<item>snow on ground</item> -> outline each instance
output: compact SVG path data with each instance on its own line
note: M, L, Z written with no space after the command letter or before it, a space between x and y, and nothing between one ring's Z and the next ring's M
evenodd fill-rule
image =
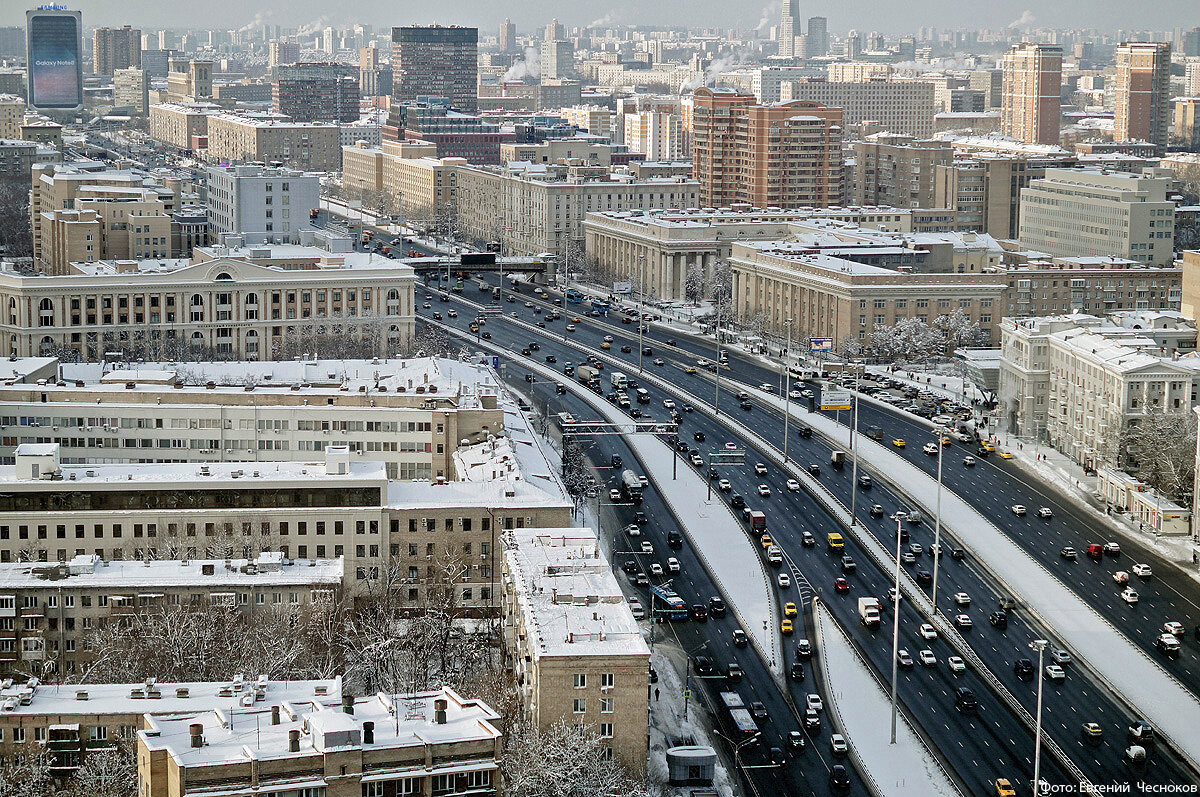
M1112 624L953 491L942 488L942 523L967 550L973 553L1050 628L1107 683L1110 689L1136 708L1196 767L1200 758L1200 700L1119 631ZM888 477L889 481L928 512L936 503L937 482L932 478L881 444L862 435L858 437L858 455ZM800 412L798 417L829 439L849 449L849 429L818 413ZM760 401L772 402L782 409L783 401L774 395L754 391Z
M872 793L898 797L949 797L961 794L902 713L898 716L896 745L890 744L890 697L824 605L818 601L814 613L819 661L829 697L826 708L839 732L845 736L863 777L873 782Z

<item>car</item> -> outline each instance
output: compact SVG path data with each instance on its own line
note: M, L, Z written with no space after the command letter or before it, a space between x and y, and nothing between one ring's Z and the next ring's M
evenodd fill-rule
M1144 580L1149 580L1152 576L1152 570L1150 566L1146 564L1139 564L1132 565L1131 571L1140 578Z
M689 460L696 468L702 468L704 465L704 461L702 457L697 453L693 453L689 456Z
M802 396L802 391L795 389L793 389L788 392L788 398L792 400L799 400Z
M955 707L960 713L971 714L977 712L978 704L974 693L969 687L959 687L955 692Z
M960 561L964 560L966 554L965 549L958 547L952 547L950 553L951 560Z
M1018 505L1012 505L1010 508L1013 514L1017 516L1025 516L1027 511L1024 505L1016 504Z
M747 646L748 642L748 638L745 632L741 629L735 629L732 634L732 639L733 643L736 647L743 648Z
M866 490L872 489L873 482L871 476L868 474L863 473L858 476L857 481L859 488Z
M713 661L707 656L703 655L699 655L694 658L694 670L701 675L707 675L714 673L714 666Z
M810 426L805 425L801 425L798 429L797 433L799 437L806 439L811 438L813 432Z
M983 441L980 447L985 450L990 454L995 452L995 447L993 443L987 441Z
M850 555L843 555L841 559L841 568L843 573L854 573L856 570L856 564Z
M735 451L739 448L739 444L733 441L729 441L724 444L724 448L729 451Z
M909 552L915 556L919 556L923 553L924 549L922 545L918 543L911 543L909 547Z
M802 531L801 540L803 546L808 547L813 547L816 543L816 537L809 531Z
M1185 628L1181 623L1173 621L1168 621L1163 623L1162 632L1166 634L1170 634L1180 639L1185 633Z
M565 328L566 332L572 332L576 331L576 327L575 324L567 324Z
M1014 664L1014 673L1018 679L1027 682L1033 679L1035 672L1035 668L1033 662L1027 658L1020 658Z
M969 630L973 628L973 622L969 616L965 614L959 614L954 617L954 622L957 628L964 631Z
M1008 622L1007 614L1002 611L995 611L989 617L989 623L994 627L1000 630L1006 630Z
M660 367L665 366L665 361L660 358L656 358L653 362L654 365Z
M786 619L781 621L780 630L783 635L791 635L794 631L793 621Z
M1044 674L1047 679L1055 682L1059 682L1065 680L1065 671L1062 666L1055 664L1051 664L1044 667Z
M806 710L804 718L804 726L806 730L815 732L820 730L821 724L820 715L814 710Z
M654 548L652 543L648 541L642 541L641 546L641 552L644 554L654 554Z
M1142 744L1153 741L1155 737L1155 731L1152 725L1144 721L1138 720L1131 724L1127 730L1127 739L1132 743Z
M690 413L694 411L694 407L689 404L685 404L682 408L684 413Z
M841 792L848 791L851 786L849 773L846 767L840 764L835 764L830 768L829 777L829 783L831 791Z
M631 611L632 616L637 620L643 620L646 616L645 610L639 599L635 596L631 596L627 602Z
M789 748L796 750L803 750L805 746L805 739L803 733L797 730L788 731L787 741Z
M602 342L599 347L604 350L608 350L611 349L611 344L606 342Z
M805 638L797 641L795 647L795 654L798 659L809 659L812 655L812 646L809 640Z
M1003 451L999 453L999 457L1004 460L1010 460L1013 458L1013 454L1007 451Z
M760 545L764 550L770 548L774 544L773 540L769 534L762 534L760 538Z
M1016 599L1010 596L1000 596L997 601L999 609L1003 611L1011 610L1016 608Z
M655 562L650 565L651 575L662 576L664 573L664 569L660 563Z
M925 641L935 641L938 637L938 633L932 625L928 623L923 623L919 626L918 633Z
M918 583L923 586L929 586L932 582L932 575L928 570L921 569L916 572L914 577Z
M789 589L791 585L791 579L789 574L780 572L777 578L777 582L780 589Z
M734 509L743 509L746 505L744 498L737 494L735 494L731 497L730 504Z
M953 599L956 605L964 607L970 606L971 602L970 596L964 592L958 592L954 594Z
M492 337L491 333L486 331L481 333L481 335L482 339L486 340L490 340Z
M847 755L848 751L848 745L844 737L840 734L832 734L830 738L830 745L832 753L837 756Z
M1121 548L1118 542L1106 542L1103 547L1105 554L1116 557L1119 557L1121 553Z
M913 667L913 660L906 649L899 649L896 654L897 662L899 667L907 669Z
M752 403L748 400L742 400L739 405L742 410L749 411L753 409Z
M906 448L906 441L901 438L895 438L890 442L894 447L901 448Z
M1052 510L1048 507L1040 507L1037 512L1038 517L1042 519L1050 519L1054 516Z
M1017 793L1008 779L1004 778L998 778L993 783L993 787L996 797L1016 797Z
M1050 656L1052 663L1063 666L1069 665L1073 663L1072 655L1068 651L1056 648L1052 650Z
M709 612L712 617L719 618L726 616L727 608L722 598L718 596L712 596L709 600Z
M819 712L823 710L823 701L820 695L811 693L806 694L805 707Z
M649 586L650 582L648 575L644 573L640 572L636 574L635 583L639 586Z
M624 530L627 535L636 537L642 534L641 528L638 524L634 523L626 526Z
M681 567L677 558L673 557L669 557L667 561L667 570L672 573L677 573L681 572Z
M1155 641L1155 647L1169 657L1173 658L1179 654L1180 650L1180 641L1175 635L1167 633L1159 635Z
M768 471L766 464L759 462L754 465L754 471L756 475L765 475Z
M803 664L798 661L791 663L789 671L789 676L792 680L803 681L805 677L805 672Z
M1069 561L1077 561L1078 554L1076 549L1071 546L1066 546L1060 549L1060 557Z
M976 450L977 456L984 458L988 457L991 453L989 449L982 446Z
M811 476L819 476L821 472L821 467L817 464L813 463L808 465L807 470Z
M796 604L792 602L786 602L783 608L783 612L785 617L793 617L797 615L797 611Z
M446 315L449 317L454 318L458 317L458 311L454 309L448 309Z
M610 501L615 502L619 502L622 498L621 491L614 488L609 490L609 497Z
M911 566L915 564L917 560L915 555L910 552L904 552L901 556L901 562L907 566Z
M1103 736L1103 730L1099 723L1093 722L1084 722L1081 728L1081 732L1084 739L1093 742L1099 742Z
M771 765L776 766L783 766L786 762L786 757L782 749L778 747L770 747L768 754L768 758Z
M969 467L973 467L977 461L975 457L968 455L963 458L963 465Z
M663 408L668 409L673 409L677 406L673 399L667 398L662 401Z
M843 577L838 577L834 579L834 588L837 593L841 594L845 594L849 592L849 582Z
M931 649L921 649L918 654L918 659L923 666L935 666L937 662L936 656Z
M1139 601L1139 596L1136 590L1135 590L1130 587L1126 587L1120 594L1121 599L1130 606L1136 605Z
M786 485L787 490L794 492L800 491L801 487L798 481L793 479L788 479Z
M632 350L631 346L627 345L622 345L620 348L621 353L629 354Z
M801 392L801 397L807 399L814 398L815 394L811 389L802 389Z
M720 479L718 483L718 489L722 492L731 492L731 483L726 479Z
M705 433L701 431L696 431L693 435L694 440L698 442L703 442L706 438Z
M1130 576L1127 571L1115 571L1112 577L1114 582L1119 585L1128 583Z
M691 606L690 614L693 620L700 622L706 622L709 616L707 608L702 604L695 604Z
M927 443L922 448L923 452L928 455L937 455L939 450L938 444L934 443Z
M574 323L580 323L582 319L578 316L573 316L570 320Z
M771 490L769 486L765 484L760 484L757 489L758 493L761 497L770 497L771 493Z
M965 663L961 657L957 656L950 656L947 660L948 666L951 672L956 673L966 671Z

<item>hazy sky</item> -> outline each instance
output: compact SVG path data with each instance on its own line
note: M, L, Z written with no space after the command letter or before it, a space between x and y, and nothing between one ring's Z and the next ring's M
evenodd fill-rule
M505 16L512 18L521 32L529 31L556 16L567 25L580 25L606 18L617 24L678 24L753 27L766 15L774 25L779 15L777 2L722 0L600 0L590 3L564 3L559 0L522 0L516 3L491 0L453 0L442 5L446 13L431 16L429 2L397 0L209 0L59 0L83 11L84 26L129 24L151 27L236 28L251 22L257 13L274 23L295 27L324 18L328 25L345 26L360 22L383 28L395 24L467 24L493 31ZM1035 26L1165 29L1200 25L1200 3L1195 0L1166 0L1138 3L1125 0L1052 1L1049 5L1028 0L887 0L845 0L808 3L801 0L803 16L827 15L831 32L856 28L861 31L908 32L923 26L976 28L1004 27L1031 9ZM0 24L23 24L25 10L39 3L0 0Z

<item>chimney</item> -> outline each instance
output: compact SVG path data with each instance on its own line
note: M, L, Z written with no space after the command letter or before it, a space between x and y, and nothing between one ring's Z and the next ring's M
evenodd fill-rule
M300 730L289 730L289 752L299 752L300 744Z
M364 721L362 728L362 738L363 744L374 744L374 731L375 723L372 721Z
M277 705L273 705L271 708L271 725L280 725L280 707Z
M353 715L354 713L354 699L352 695L347 695L343 694L341 698L342 710L344 714Z
M443 698L434 699L434 720L436 724L442 725L446 724L446 720L447 700Z
M193 748L199 748L203 747L203 725L199 723L193 723L189 725L190 745Z

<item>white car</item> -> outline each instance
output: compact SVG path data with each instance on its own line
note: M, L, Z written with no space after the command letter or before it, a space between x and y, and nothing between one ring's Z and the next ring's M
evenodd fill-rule
M758 487L758 494L762 497L769 497L771 494L771 490L769 486L765 484L760 484Z
M948 665L951 672L956 673L966 671L965 663L961 657L957 656L950 656L948 659Z
M529 308L533 308L534 306L532 302L528 301L524 303L524 307L528 309Z
M954 593L953 599L957 605L965 607L971 605L971 598L967 593L963 592Z
M922 623L919 628L919 635L924 639L928 641L935 641L938 637L938 633L932 625L928 623Z
M938 444L932 443L927 443L922 448L923 452L930 455L937 455L939 450Z
M664 574L663 566L659 563L655 562L650 565L650 571L652 575L661 576Z
M1182 637L1185 633L1185 628L1181 623L1173 621L1163 622L1162 629L1164 633L1170 634L1177 637Z
M454 309L449 309L447 312L447 316L453 318L458 317L458 312Z
M663 400L662 404L663 408L668 409L673 409L677 406L673 399L668 398Z
M759 384L759 390L770 393L774 391L774 387L766 383Z
M786 589L790 588L791 584L790 576L786 573L780 573L777 578L778 586L782 589Z
M606 342L610 343L614 342L614 339L612 335L606 335L603 339L605 343Z
M1104 544L1104 553L1113 556L1119 556L1121 553L1121 548L1118 542L1108 542Z
M790 399L795 400L800 400L802 397L800 390L793 389L788 394Z
M1139 596L1136 590L1135 590L1130 587L1126 587L1120 594L1121 599L1129 605L1131 606L1136 605L1139 601Z
M814 392L810 389L803 389L801 392L801 397L806 399L814 397Z
M765 475L768 470L765 464L760 462L755 464L754 470L757 475Z
M923 666L935 666L937 662L935 654L930 649L921 649L918 654L918 659Z
M959 614L954 617L954 622L957 628L964 631L973 628L973 622L969 616L965 614Z
M976 457L969 455L964 457L963 461L963 465L969 467L973 467L976 463Z
M806 708L811 709L818 712L823 710L823 701L820 695L809 693L806 697Z
M565 328L567 332L572 332L576 331L576 326L573 324L568 324Z
M721 479L718 483L718 489L723 492L731 492L731 483L726 479Z
M641 536L641 528L639 524L634 523L628 525L625 529L625 533L629 536L633 537L637 537Z
M1128 572L1124 571L1116 571L1113 575L1114 582L1118 584L1124 584L1128 583L1130 577Z
M724 444L725 449L731 451L736 451L739 447L737 443L731 441Z
M654 548L652 543L648 541L643 541L641 544L641 549L642 553L647 554L654 554Z
M1039 518L1046 519L1050 519L1054 516L1052 510L1048 507L1042 507L1038 509L1037 514Z
M622 497L620 490L616 489L610 489L609 493L609 497L610 501L615 502L620 501Z
M1025 516L1027 511L1025 506L1020 504L1011 506L1011 511L1018 516Z
M1056 648L1052 651L1050 656L1052 663L1062 666L1070 665L1073 661L1073 659L1069 652L1065 650Z
M795 492L800 491L801 487L798 481L793 479L789 479L786 485L788 490Z
M1056 682L1064 680L1066 674L1064 668L1056 664L1046 665L1044 672L1046 678Z
M667 561L667 568L669 572L675 573L679 573L681 569L680 564L677 558L673 557L669 557Z
M1146 564L1136 564L1131 567L1131 570L1134 574L1143 579L1148 579L1152 577L1152 570L1150 566Z
M845 755L848 751L848 746L844 737L839 734L833 734L830 738L831 749L834 755Z

